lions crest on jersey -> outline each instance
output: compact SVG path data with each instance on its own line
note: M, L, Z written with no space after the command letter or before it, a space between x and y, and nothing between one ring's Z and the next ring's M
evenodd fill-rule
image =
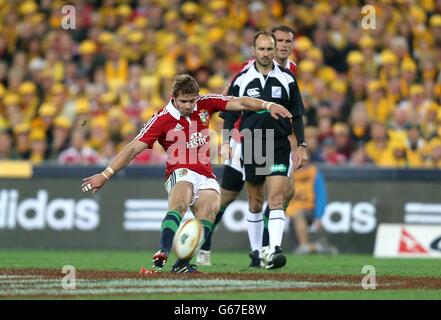
M208 124L209 118L209 114L207 110L201 110L201 112L199 112L199 116L203 125L207 126Z

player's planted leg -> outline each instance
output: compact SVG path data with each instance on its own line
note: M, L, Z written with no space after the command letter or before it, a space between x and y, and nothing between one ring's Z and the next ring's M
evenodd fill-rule
M171 250L173 243L173 239L176 232L182 220L180 214L176 211L169 211L164 218L161 225L160 249L153 257L153 268L157 269L159 270L163 268L168 259L168 256Z
M167 261L168 257L173 245L174 236L190 203L193 196L193 186L190 182L177 182L171 189L169 195L169 206L170 210L166 213L161 225L160 250L153 255L153 270L158 271L162 269Z

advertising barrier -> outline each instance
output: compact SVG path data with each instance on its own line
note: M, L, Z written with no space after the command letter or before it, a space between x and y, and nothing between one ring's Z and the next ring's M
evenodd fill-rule
M381 224L378 229L376 238L374 256L384 258L382 257L391 258L395 257L408 258L441 258L441 225L437 226L425 225L412 225L390 224Z
M130 249L156 249L159 243L159 232L162 219L167 209L167 194L164 188L161 169L156 168L154 175L151 170L144 174L119 174L97 194L82 193L80 187L82 178L92 172L97 172L97 168L87 168L87 172L78 171L74 174L66 174L62 176L57 174L37 175L29 179L0 179L0 248L51 248ZM381 223L402 223L441 225L441 198L439 194L439 181L433 179L428 181L402 180L391 177L384 179L372 179L372 175L357 178L339 177L332 171L324 171L326 177L329 200L322 222L324 232L313 237L326 238L327 242L337 247L341 253L373 253L377 228ZM222 221L213 236L213 250L249 250L249 244L246 228L246 212L248 208L244 190L238 200L231 204L226 211ZM295 247L294 238L287 225L283 244L284 250L291 250ZM187 212L187 218L193 215Z

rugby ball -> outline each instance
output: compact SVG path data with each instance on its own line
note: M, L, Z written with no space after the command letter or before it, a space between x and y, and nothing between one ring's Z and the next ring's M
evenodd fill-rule
M183 259L189 259L199 250L202 245L204 237L204 230L202 224L198 220L194 219L189 219L182 223L175 234L173 242L173 251L178 258Z

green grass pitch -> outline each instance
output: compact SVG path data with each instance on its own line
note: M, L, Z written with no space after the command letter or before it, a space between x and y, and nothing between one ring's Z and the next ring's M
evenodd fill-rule
M362 269L364 265L371 265L375 267L377 277L381 280L381 276L434 277L441 280L441 261L434 259L379 259L366 255L348 255L326 256L321 255L299 256L288 254L288 262L286 267L280 270L256 270L248 268L249 259L246 252L219 252L213 251L212 256L213 267L199 267L202 272L231 272L243 274L254 273L279 273L304 274L348 275L360 277L360 288L363 276ZM78 270L117 271L137 272L142 266L150 267L153 252L143 251L88 251L66 250L62 251L48 250L0 250L0 269L24 269L31 268L60 270L60 280L63 276L61 272L63 266L72 265ZM295 299L441 299L441 290L428 288L398 289L389 290L384 288L380 290L332 291L287 291L257 292L249 291L194 293L171 292L167 294L144 294L138 293L107 296L85 295L79 297L73 296L67 298L96 299L108 298L115 299L166 299L170 300L187 299L195 300L200 299L266 299L290 300ZM174 261L172 256L165 271L169 271Z

